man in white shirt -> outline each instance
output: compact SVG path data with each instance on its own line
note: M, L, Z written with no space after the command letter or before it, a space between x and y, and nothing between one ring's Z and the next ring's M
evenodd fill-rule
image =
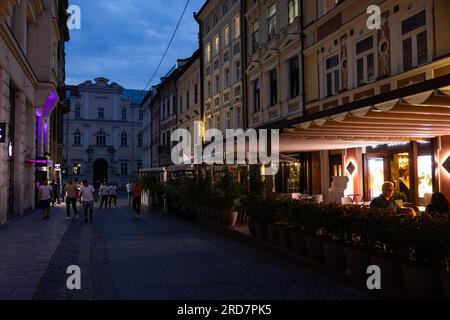
M101 198L100 209L104 208L103 207L103 203L105 206L105 208L107 208L109 196L109 188L107 184L106 183L102 183L100 187Z
M82 204L84 209L85 217L85 221L86 223L93 220L94 200L95 194L94 196L95 191L93 186L88 183L87 181L83 181L82 185L80 188L80 195Z
M39 205L42 210L43 216L43 220L45 220L49 219L51 200L53 197L53 187L48 184L48 180L46 179L40 187L38 197Z
M131 206L131 204L133 197L133 190L134 186L131 182L130 180L126 186L126 189L128 194L129 206Z
M117 186L116 188L115 184L111 183L109 187L109 208L111 208L111 204L114 200L115 207L117 208Z

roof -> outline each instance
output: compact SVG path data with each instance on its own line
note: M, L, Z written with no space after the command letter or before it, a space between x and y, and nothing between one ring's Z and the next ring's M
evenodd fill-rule
M147 94L147 91L143 90L137 90L129 89L125 89L123 93L123 99L126 100L130 100L134 103L141 104Z

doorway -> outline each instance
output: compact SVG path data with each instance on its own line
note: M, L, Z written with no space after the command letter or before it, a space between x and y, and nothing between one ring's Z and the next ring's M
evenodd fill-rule
M97 181L101 182L109 180L108 179L108 162L104 159L96 159L93 165L93 184L97 184Z

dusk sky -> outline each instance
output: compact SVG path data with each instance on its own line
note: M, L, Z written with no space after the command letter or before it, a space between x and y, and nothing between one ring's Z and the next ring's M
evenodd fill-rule
M143 89L151 77L163 54L185 5L185 0L70 0L69 4L78 5L81 10L81 30L70 30L71 39L67 46L67 69L66 84L75 85L101 76L119 84L128 89ZM175 63L177 59L189 57L198 47L198 25L193 16L193 12L198 12L205 0L191 0L178 32L166 57L157 75L151 85L158 83L161 76L165 75Z

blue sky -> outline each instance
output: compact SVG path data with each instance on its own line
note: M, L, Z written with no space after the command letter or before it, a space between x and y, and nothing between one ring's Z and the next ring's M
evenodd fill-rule
M183 0L69 0L70 4L78 5L81 10L81 30L70 30L71 39L67 46L66 84L75 85L102 76L118 83L128 89L143 89L151 77L168 43L185 4ZM156 84L159 80L175 63L177 58L187 58L198 48L198 25L193 16L193 12L199 11L205 0L191 0L178 32L166 57L159 71L151 84Z

